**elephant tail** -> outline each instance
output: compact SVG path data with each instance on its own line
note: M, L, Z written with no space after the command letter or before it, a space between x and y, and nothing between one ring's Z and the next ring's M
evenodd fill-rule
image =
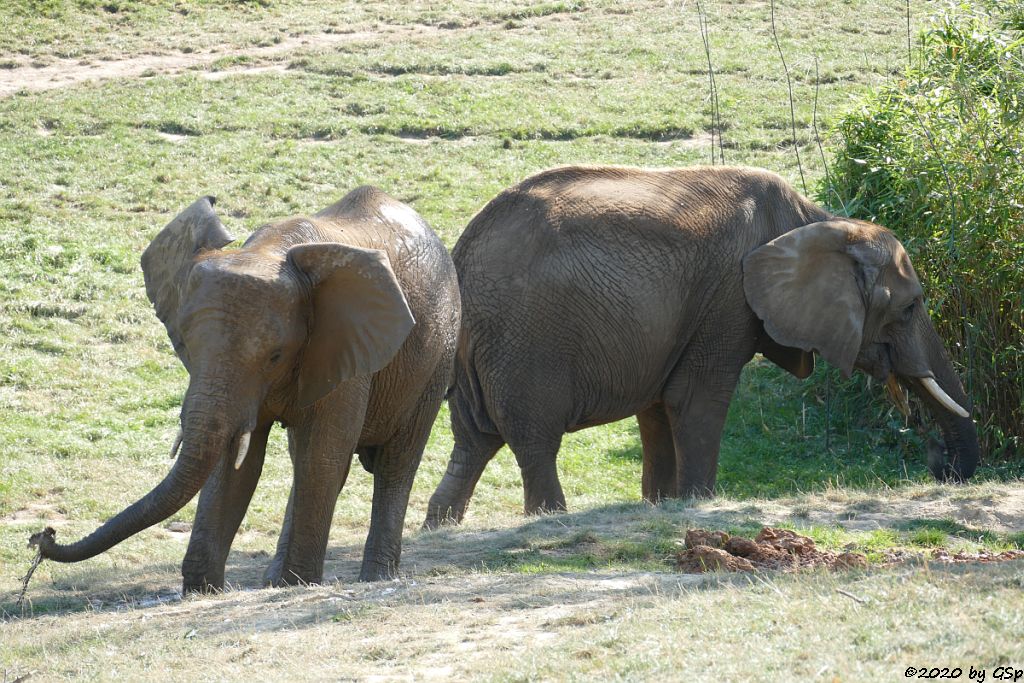
M461 332L454 366L453 381L446 395L451 410L460 412L462 419L468 421L479 433L498 434L499 432L487 409L487 404L478 374L472 347L467 331L463 328Z

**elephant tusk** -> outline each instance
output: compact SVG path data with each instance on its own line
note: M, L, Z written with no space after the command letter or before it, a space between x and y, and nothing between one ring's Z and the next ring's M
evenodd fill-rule
M890 374L886 382L886 389L889 396L901 414L908 418L910 413L909 405L906 393L894 374Z
M964 418L969 417L969 413L962 407L946 394L934 379L929 377L919 379L923 386L943 407L957 415Z
M237 455L235 460L234 467L237 471L241 467L246 457L248 451L251 434L251 432L245 432L240 437Z
M174 460L177 456L183 440L183 430L179 427L175 440L170 451L170 459Z

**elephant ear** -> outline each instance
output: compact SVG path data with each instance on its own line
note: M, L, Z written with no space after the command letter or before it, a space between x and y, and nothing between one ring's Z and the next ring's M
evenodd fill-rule
M308 340L299 369L297 399L299 406L307 406L319 400L347 379L375 372L388 364L404 342L415 322L385 252L335 243L315 243L295 246L289 250L288 257L294 266L308 277L312 284L312 322Z
M873 287L882 263L882 254L873 242L868 241L861 227L848 221L830 220L811 224L791 230L748 254L743 260L744 288L747 301L776 345L817 353L849 377L863 340L866 311L865 299Z
M197 200L184 210L161 230L143 253L141 260L147 295L154 306L157 316L164 324L176 353L186 363L180 330L177 326L177 316L182 290L196 257L203 251L220 249L233 241L213 210L214 197L206 196Z

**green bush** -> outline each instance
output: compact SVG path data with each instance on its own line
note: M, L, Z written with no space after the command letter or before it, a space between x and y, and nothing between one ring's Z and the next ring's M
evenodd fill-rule
M820 198L839 212L884 224L905 243L928 295L932 317L974 401L984 451L1009 457L1024 454L1024 239L1024 111L1024 38L1021 34L1021 2L1006 7L1006 3L962 5L939 16L932 27L923 34L914 67L877 92L840 122L834 166L820 190Z

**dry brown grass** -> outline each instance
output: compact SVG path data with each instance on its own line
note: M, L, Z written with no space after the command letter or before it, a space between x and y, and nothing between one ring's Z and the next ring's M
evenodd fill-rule
M782 523L817 534L819 545L833 547L869 541L872 532L859 529L858 514L889 530L935 515L966 527L973 510L986 505L1002 534L1024 532L1024 487L991 484L972 487L914 487L899 492L814 494L785 500L676 502L659 506L621 505L528 520L499 514L456 529L408 533L402 580L376 584L353 584L361 549L362 529L335 531L326 574L341 577L323 586L288 589L255 589L263 565L272 539L244 535L231 557L229 575L238 587L218 596L180 598L175 592L184 534L154 530L89 564L66 566L44 563L30 592L36 616L9 619L1 625L0 665L11 677L35 671L42 679L236 680L254 675L273 680L357 679L362 680L566 680L620 677L632 680L656 679L696 670L698 680L763 680L828 673L830 680L888 679L912 665L993 665L998 661L1019 661L1024 651L1024 562L949 567L916 563L896 568L830 573L687 576L671 571L669 557L658 558L660 544L694 526L735 529L758 523ZM650 549L649 558L615 558L626 542ZM570 560L602 556L598 566L579 571ZM1 585L12 596L17 586L9 567ZM8 523L29 529L29 520Z

